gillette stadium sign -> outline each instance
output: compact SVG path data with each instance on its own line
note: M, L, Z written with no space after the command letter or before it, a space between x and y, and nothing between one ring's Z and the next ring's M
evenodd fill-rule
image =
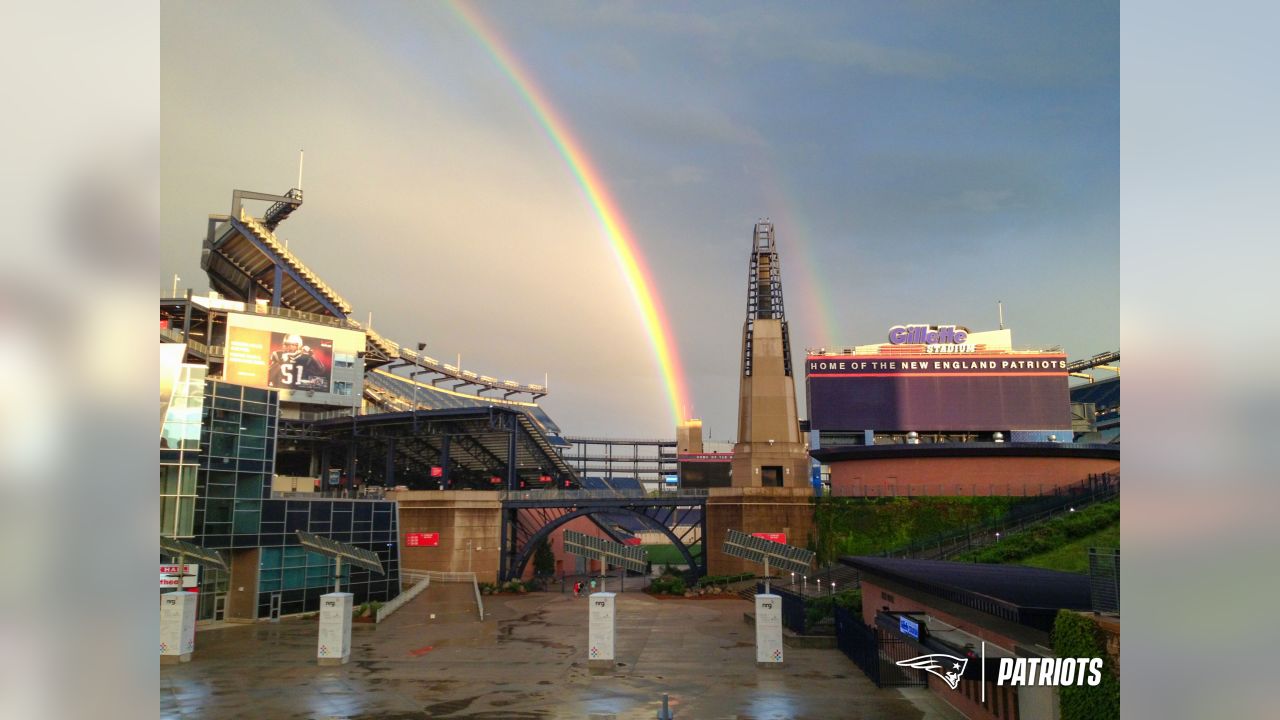
M888 334L889 343L893 345L925 345L925 353L975 353L975 345L967 342L969 333L965 330L953 325L936 326L918 325L898 325L891 328Z

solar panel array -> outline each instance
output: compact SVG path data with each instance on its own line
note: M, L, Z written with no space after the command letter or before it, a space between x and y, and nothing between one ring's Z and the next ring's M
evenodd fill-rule
M764 564L766 556L770 565L785 571L800 573L810 572L814 553L806 549L795 547L750 535L729 528L723 548L725 554L752 562Z
M611 564L622 566L629 570L640 573L647 571L647 554L642 547L629 546L567 529L564 533L564 547L567 552L584 557L598 559L602 557Z
M198 561L212 567L225 571L229 568L218 550L209 549L167 536L161 536L160 541L161 550L174 556L184 556L186 561Z
M297 531L300 544L307 549L329 557L338 558L352 565L385 575L378 557L374 552L303 531Z

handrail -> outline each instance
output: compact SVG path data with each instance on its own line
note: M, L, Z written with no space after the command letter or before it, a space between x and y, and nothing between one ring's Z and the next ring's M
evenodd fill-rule
M423 591L429 586L431 578L427 576L407 590L401 593L395 598L381 606L375 615L375 624L382 622L384 619L403 606Z
M994 542L994 533L1021 529L1076 508L1107 501L1119 496L1119 474L1103 473L1068 486L1059 486L1058 491L1034 496L1048 502L1031 509L1015 508L1001 518L976 524L962 530L939 534L880 554L885 557L920 557L928 550L935 551L927 557L935 559L945 559L959 553L985 546Z

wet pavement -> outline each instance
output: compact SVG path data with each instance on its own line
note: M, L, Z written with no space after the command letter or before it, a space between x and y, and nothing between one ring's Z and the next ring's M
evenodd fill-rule
M444 718L455 720L653 720L666 692L676 720L896 718L959 718L925 689L877 689L839 650L788 649L784 667L756 668L753 628L742 620L751 603L741 600L658 600L634 591L618 595L616 665L611 673L593 674L586 661L588 599L555 593L484 597L486 618L480 621L471 585L436 584L380 625L353 625L351 662L345 666L318 667L315 657L317 622L304 619L226 627L198 633L192 663L161 666L161 715L165 718L242 718L400 720Z

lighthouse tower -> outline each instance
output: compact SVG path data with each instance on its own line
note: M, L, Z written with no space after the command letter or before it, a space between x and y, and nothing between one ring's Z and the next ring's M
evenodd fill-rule
M755 224L749 266L746 318L743 331L738 429L732 464L732 486L737 487L809 487L809 458L799 427L789 332L784 310L780 265L772 222L763 221Z

